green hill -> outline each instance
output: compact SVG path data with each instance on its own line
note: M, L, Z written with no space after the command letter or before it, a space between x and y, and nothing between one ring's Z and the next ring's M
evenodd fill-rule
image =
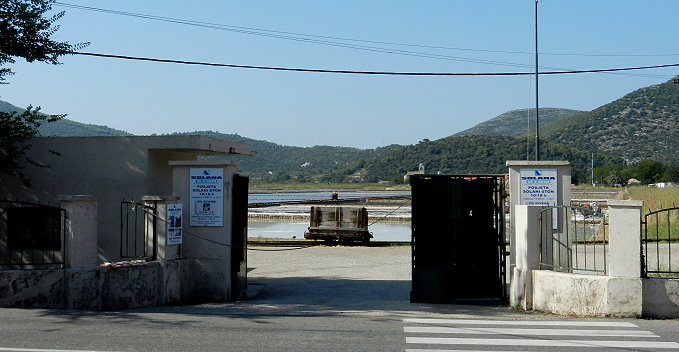
M661 84L639 89L615 101L588 112L578 113L547 126L543 129L545 140L599 153L606 153L620 156L632 164L644 159L653 159L658 161L675 163L679 162L679 101L679 86L671 80Z
M429 173L459 174L480 173L503 173L505 160L522 160L533 156L532 142L525 139L527 109L508 112L455 135L434 141L424 140L414 145L394 145L373 149L326 146L302 147L286 146L231 134L209 131L199 131L176 134L199 134L248 144L258 154L253 157L233 157L241 164L239 172L256 180L274 181L278 182L292 180L307 182L317 181L374 182L385 180L400 182L406 172L415 170L421 162ZM590 166L592 152L596 153L596 166L607 164L621 165L625 158L629 163L652 158L667 163L679 163L679 89L679 85L669 82L640 89L590 112L551 108L541 109L541 160L567 160L572 164L575 179L584 175ZM63 120L56 123L45 124L41 131L43 135L69 136L112 135L124 135L128 133L103 126L88 125L68 120ZM0 101L0 109L19 109L8 103Z
M173 135L204 135L216 138L238 142L243 142L249 145L251 149L257 152L256 156L246 157L229 157L229 159L239 161L239 173L258 179L263 179L275 181L285 181L293 179L300 181L327 181L328 177L352 165L358 159L371 159L385 154L395 146L373 149L362 149L347 147L324 146L302 147L280 145L266 141L253 139L234 134L228 134L211 131L196 131L194 132L177 133Z
M344 170L344 175L363 175L366 181L373 182L380 180L387 180L400 183L407 171L415 171L420 163L424 164L426 173L459 174L498 174L506 172L505 165L506 160L525 160L527 151L532 157L532 146L527 147L525 139L505 136L453 136L434 141L423 141L415 145L401 146L382 156L369 160L361 161ZM575 178L582 177L591 162L590 153L551 143L544 143L541 150L542 158L546 160L568 160L573 167ZM615 163L621 163L620 159L614 157L601 155L596 164Z
M119 136L132 135L124 131L113 129L106 126L102 126L82 123L66 119L62 119L54 122L44 124L38 129L42 137L43 136L74 136L78 137L87 136ZM7 102L0 100L0 111L5 112L18 111L20 112L25 110L25 109L17 107Z
M530 121L531 129L535 129L535 113L534 109L519 109L504 113L500 115L454 135L455 136L480 135L493 136L509 136L518 137L528 133L528 121ZM539 108L541 128L552 123L569 117L577 113L581 113L582 111L558 108Z

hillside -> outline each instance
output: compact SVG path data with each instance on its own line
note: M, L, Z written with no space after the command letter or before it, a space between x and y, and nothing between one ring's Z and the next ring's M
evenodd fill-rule
M78 137L87 136L117 136L132 135L124 131L113 129L106 126L102 126L82 123L66 119L64 119L57 121L43 124L38 130L42 136L74 136ZM25 110L25 109L17 107L7 102L0 100L0 111L4 112L19 111L19 112Z
M632 163L645 159L652 159L664 162L679 163L679 86L671 80L661 84L639 89L615 101L588 112L579 113L543 128L545 140L560 143L583 150L618 155Z
M509 136L518 137L529 133L527 123L530 118L531 132L535 129L535 113L534 109L519 109L504 113L498 116L477 125L469 129L457 133L453 136L483 135L490 136ZM540 125L542 127L571 116L582 111L558 108L540 108Z
M427 173L458 174L498 174L506 172L504 163L508 160L526 160L527 147L525 139L505 136L452 136L434 141L424 141L414 145L397 147L388 154L369 160L363 160L344 170L344 175L362 175L366 181L373 182L380 180L387 180L395 182L402 182L402 177L406 172L416 170L419 164L423 162ZM568 160L573 167L573 174L576 180L584 176L590 162L590 153L551 143L544 143L541 152L544 160ZM601 155L596 164L613 163L621 163L618 158ZM528 153L534 153L530 147Z
M256 180L280 182L291 180L306 182L378 181L385 180L400 182L405 173L416 169L420 162L424 164L428 173L460 174L479 173L503 173L505 160L522 160L533 155L532 143L524 138L527 109L508 112L455 135L434 141L424 140L414 145L393 145L375 149L325 146L304 147L286 146L231 134L209 131L186 132L177 134L199 134L249 144L258 154L252 157L232 157L240 163L239 172ZM576 180L584 176L590 166L592 152L596 153L596 167L606 164L622 165L625 158L629 163L651 158L666 163L679 163L679 92L679 85L669 82L640 89L590 112L551 108L541 108L541 160L568 160L573 167L573 175ZM106 135L125 135L124 131L65 120L45 125L41 131L45 135L69 136ZM0 109L17 108L0 100Z
M239 173L258 179L265 179L275 181L285 181L294 178L299 181L330 181L329 176L349 166L359 159L371 159L385 154L396 147L393 146L366 150L348 147L319 146L309 147L300 147L279 145L271 142L243 137L237 134L228 134L211 131L194 131L196 132L175 133L174 135L200 134L216 138L247 143L257 154L251 157L229 157L230 160L237 160L240 164Z

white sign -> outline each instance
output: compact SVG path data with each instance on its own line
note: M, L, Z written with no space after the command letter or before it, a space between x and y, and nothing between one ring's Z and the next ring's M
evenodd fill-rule
M224 183L224 173L222 168L190 168L190 226L223 226Z
M520 171L520 190L521 192L519 204L527 205L557 206L558 186L557 173L556 169L522 169Z
M167 222L167 236L166 245L177 245L182 243L182 203L168 203L167 206L167 212L166 216Z

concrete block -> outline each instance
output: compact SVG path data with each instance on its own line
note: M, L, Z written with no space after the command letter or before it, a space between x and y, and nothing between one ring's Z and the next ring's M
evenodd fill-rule
M177 304L181 302L181 268L183 261L179 260L175 260L171 261L162 262L161 283L159 286L159 300L158 304L164 305L171 304Z
M530 275L532 271L518 268L512 268L510 284L510 306L515 309L528 310L532 309L532 287L528 287L526 286L532 282L526 279L527 274ZM527 298L530 297L530 302Z
M113 268L105 268L101 273L103 277L101 290L102 310L142 307L158 305L157 299L159 270L161 265L156 262L150 262L146 266L135 266L117 269Z
M229 278L226 260L210 259L187 259L182 267L182 285L181 289L183 302L222 302L230 299L229 286L230 288Z
M533 271L533 309L565 315L594 316L639 317L642 311L641 278L627 278L574 274L539 270L541 271Z
M609 277L607 284L607 315L619 317L640 317L642 313L642 282L640 278L618 277Z
M607 301L608 277L600 276L572 274L541 270L535 270L533 274L533 309L564 315L593 316L607 316Z
M63 308L62 303L64 291L64 279L61 270L14 270L0 271L0 307L33 308L45 308L58 309Z
M64 309L91 310L101 310L101 277L100 273L102 269L96 268L88 268L86 269L68 269L64 270L65 289L64 300Z
M679 279L668 279L644 278L642 281L642 316L651 318L674 319L679 318Z

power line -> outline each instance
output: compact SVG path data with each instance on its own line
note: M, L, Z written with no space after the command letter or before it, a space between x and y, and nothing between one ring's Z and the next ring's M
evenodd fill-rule
M532 52L499 50L464 48L393 42L349 38L343 37L318 35L240 26L230 25L160 16L138 13L108 9L58 2L54 5L69 8L104 13L179 24L260 36L332 46L393 54L476 63L521 67L527 67L531 65L498 61L477 59L396 49L385 48L329 41L327 40L337 40L348 42L389 45L420 48L474 52L532 55ZM540 55L569 56L596 57L662 57L679 56L679 54L594 54L572 53L553 53L545 52Z
M535 72L483 72L469 73L437 72L406 72L384 71L365 71L298 68L265 66L243 65L180 60L143 57L86 52L69 52L69 54L107 58L141 61L178 64L219 67L266 70L319 73L350 74L373 75L414 76L514 76L533 75ZM539 75L575 74L620 72L675 67L679 67L679 63L671 64L631 67L599 69L581 70L549 71L541 71Z

